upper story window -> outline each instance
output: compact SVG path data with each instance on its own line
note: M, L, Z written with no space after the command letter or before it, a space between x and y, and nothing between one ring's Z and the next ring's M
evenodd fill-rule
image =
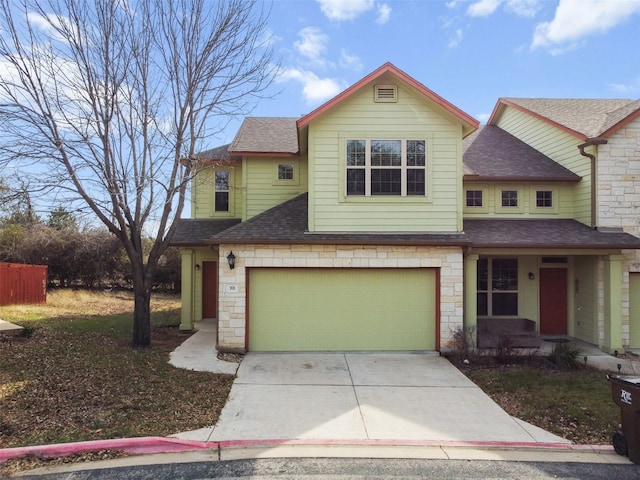
M413 196L426 194L426 140L387 140L363 139L361 140L347 140L346 149L346 189L347 195L354 196Z
M553 192L548 190L537 190L536 193L536 208L548 208L553 207Z
M215 189L214 208L215 212L229 212L230 188L230 170L215 170Z
M483 190L466 190L466 207L483 207Z
M501 195L501 207L518 207L518 190L502 190Z
M294 178L294 165L292 164L286 163L288 164L278 164L278 180L293 180Z

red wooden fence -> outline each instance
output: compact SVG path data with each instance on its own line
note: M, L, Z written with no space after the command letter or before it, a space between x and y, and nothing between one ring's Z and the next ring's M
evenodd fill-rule
M38 303L46 303L47 265L33 265L4 263L0 262L0 305Z

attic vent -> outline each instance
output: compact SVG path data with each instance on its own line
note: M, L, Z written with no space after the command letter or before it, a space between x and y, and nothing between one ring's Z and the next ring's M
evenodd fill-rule
M374 100L377 102L397 102L397 85L375 85L374 90Z

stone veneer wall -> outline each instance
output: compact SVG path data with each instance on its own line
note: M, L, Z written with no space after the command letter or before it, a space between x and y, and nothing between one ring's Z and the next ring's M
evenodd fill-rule
M626 232L640 237L640 119L637 118L619 130L608 138L608 143L598 147L598 185L597 198L599 227L621 228ZM640 272L640 252L636 250L626 250L624 254L622 289L622 344L627 347L629 343L629 281L628 272Z
M446 347L452 338L455 330L463 326L463 259L462 250L458 247L424 247L332 245L220 245L218 337L218 348L222 350L245 350L246 318L246 268L255 267L334 268L418 268L435 267L440 268L440 348ZM234 270L229 269L226 257L232 250L236 258L236 266Z

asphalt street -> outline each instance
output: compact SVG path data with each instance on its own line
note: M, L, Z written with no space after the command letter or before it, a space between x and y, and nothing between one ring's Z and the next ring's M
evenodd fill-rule
M470 479L477 480L539 479L594 480L610 479L623 480L636 480L640 478L640 466L633 464L605 464L562 462L524 462L457 460L387 459L305 458L286 458L282 459L261 459L214 462L202 462L180 463L79 471L52 474L20 476L21 479L56 480L124 480L129 479L172 480L239 479L266 480L303 480L334 479L338 480L389 479L427 479L450 480Z

